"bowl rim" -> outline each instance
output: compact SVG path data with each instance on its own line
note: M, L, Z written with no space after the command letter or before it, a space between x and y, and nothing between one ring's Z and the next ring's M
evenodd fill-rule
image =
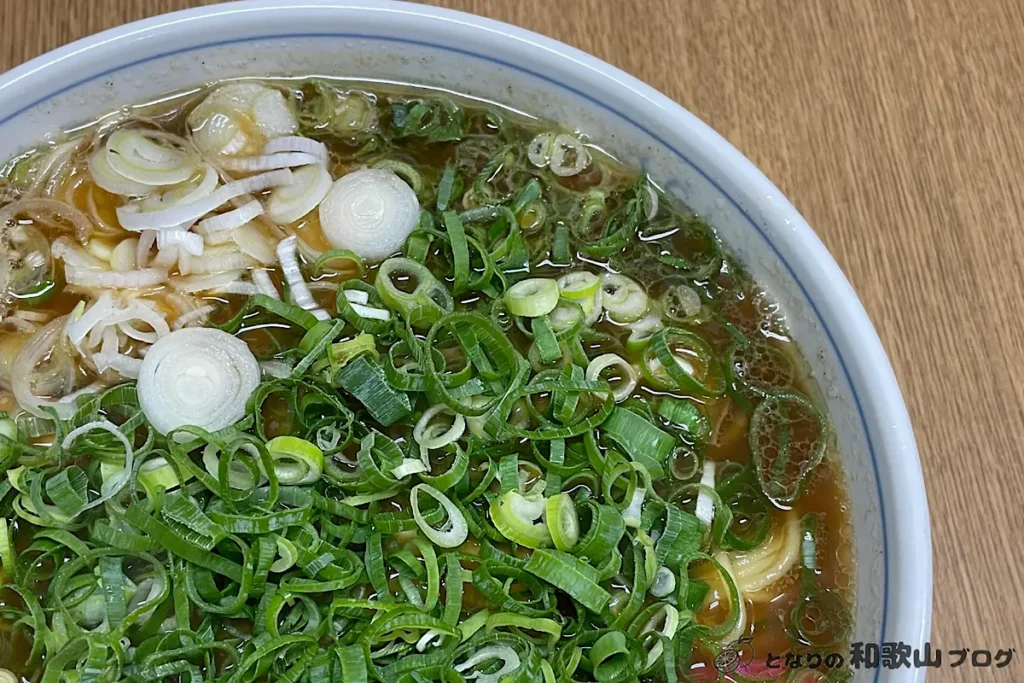
M799 213L765 175L725 139L679 104L618 68L566 44L513 25L449 9L385 0L306 0L290 4L287 0L242 0L159 15L102 31L43 54L0 75L0 101L29 85L44 92L47 71L74 71L75 56L99 52L109 56L116 66L83 77L66 86L31 101L0 120L0 126L65 91L132 66L176 53L222 44L216 40L175 51L122 62L133 51L123 45L130 39L141 39L151 34L189 30L209 33L217 21L224 21L239 13L264 12L291 13L330 10L395 13L448 24L452 29L481 31L512 46L542 50L549 58L561 60L564 66L605 81L605 87L624 89L635 96L644 121L655 121L686 130L688 142L716 160L718 168L735 177L758 198L767 223L787 226L769 238L747 210L697 165L637 118L609 107L577 87L508 62L501 63L572 91L607 109L643 131L692 166L729 198L762 236L805 295L828 338L851 389L869 445L878 491L885 551L882 639L896 620L898 635L912 634L911 646L922 646L930 632L932 601L932 560L930 527L922 470L907 410L887 355L858 297L827 249ZM843 319L839 337L856 339L856 344L841 352L832 330L807 290L814 289L821 305ZM859 396L850 370L872 374L872 391ZM887 673L887 680L924 680L924 669ZM800 278L775 243L785 243L804 273ZM492 62L494 57L451 47L440 40L422 45L463 52ZM873 438L862 400L872 409L872 424L885 425ZM286 37L281 30L247 39ZM884 495L883 484L898 489L898 495ZM887 527L886 518L900 521ZM892 583L903 590L890 590ZM880 668L873 679L879 681Z

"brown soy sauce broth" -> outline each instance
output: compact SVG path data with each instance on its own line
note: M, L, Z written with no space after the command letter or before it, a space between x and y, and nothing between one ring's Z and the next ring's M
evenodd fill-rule
M751 339L770 346L794 364L791 389L816 399L820 396L774 302L728 256L720 268L694 281L674 277L668 268L650 267L652 251L640 253L626 274L643 284L653 300L680 282L689 282L720 316L694 326L718 354L724 354L733 338L723 321ZM389 141L389 157L415 166L428 186L436 184L446 163L455 163L464 177L473 178L500 146L499 133L508 141L525 142L550 126L522 113L445 91L443 95L463 106L478 153L457 151L455 144ZM780 525L787 514L818 516L818 580L823 587L837 591L853 604L854 576L850 506L836 445L830 442L825 459L790 512L778 508L772 512L773 522ZM138 121L184 135L187 115L210 90L203 88L120 111L71 133L89 138L72 160L73 168L56 194L94 218L99 240L120 235L114 211L122 200L96 186L89 178L85 162L97 133L119 122ZM778 595L770 601L746 604L749 622L745 636L753 636L752 650L759 661L794 647L787 623L798 594L798 566L772 588ZM752 459L748 441L749 409L728 396L716 399L673 394L700 403L714 430L705 457L746 466ZM547 191L555 211L547 217L546 229L529 235L533 275L555 277L572 269L612 270L607 261L574 257L570 265L554 266L544 255L550 231L558 221L569 220L567 194L555 186ZM380 120L388 120L390 100L437 96L439 91L402 84L326 79L338 88L363 94ZM557 182L573 193L629 181L637 175L593 145L588 147L595 161L586 172ZM357 142L331 134L319 136L331 151L330 170L335 178L362 165ZM241 335L261 358L298 343L295 333L267 327L249 329ZM12 633L10 623L0 621L0 664L18 671L31 645L23 635ZM629 330L606 319L595 327L604 336L589 343L590 356L611 351L627 357L626 340ZM314 211L290 227L312 247L321 251L328 248ZM72 288L66 288L36 310L51 317L68 314L82 297ZM689 254L701 248L690 235L678 230L654 242L658 248L672 254ZM311 93L301 85L306 78L260 80L284 89L299 106ZM723 615L722 592L712 586L698 617L714 619ZM209 297L219 308L214 320L229 319L243 303L241 297ZM714 653L699 647L694 654L692 670L711 670ZM32 541L33 526L16 522L16 546L22 550ZM651 386L641 378L633 396L642 400L669 393ZM467 585L465 607L484 606L484 597ZM0 604L21 605L18 596L8 589L0 594ZM36 226L51 242L63 232L42 223ZM509 334L525 357L529 340L519 333ZM0 392L0 410L14 408L9 392ZM272 403L268 407L281 421L287 421L286 408ZM5 347L16 333L0 329L0 348ZM3 176L10 178L22 156L5 166ZM499 110L506 123L502 128L487 115ZM322 305L333 311L331 297L315 292ZM474 555L479 549L472 537L462 549ZM146 294L158 302L165 293L159 286ZM372 284L376 269L368 268L363 279ZM392 510L404 510L403 501L393 501ZM475 298L466 296L462 303L471 304ZM503 175L500 166L491 177Z

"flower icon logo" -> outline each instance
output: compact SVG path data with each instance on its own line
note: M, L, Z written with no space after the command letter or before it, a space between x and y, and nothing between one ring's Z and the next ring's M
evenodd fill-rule
M748 637L738 639L726 645L716 656L713 661L714 668L720 673L729 674L736 672L742 666L748 665L753 659L754 654L751 645L752 637Z

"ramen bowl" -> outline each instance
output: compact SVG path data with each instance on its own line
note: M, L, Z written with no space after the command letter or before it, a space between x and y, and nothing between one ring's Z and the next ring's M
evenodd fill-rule
M854 642L923 644L929 632L932 581L929 523L920 465L908 416L889 361L855 293L819 239L781 192L729 143L676 103L621 71L571 47L512 26L452 11L399 3L284 1L224 4L156 17L97 34L36 58L0 77L0 157L9 158L30 144L109 112L113 103L141 103L217 80L250 76L327 75L371 82L416 84L492 102L578 129L630 167L644 168L665 190L707 218L730 248L777 300L802 350L831 417L844 468L854 529L856 598ZM923 680L923 670L857 670L855 680L906 683Z

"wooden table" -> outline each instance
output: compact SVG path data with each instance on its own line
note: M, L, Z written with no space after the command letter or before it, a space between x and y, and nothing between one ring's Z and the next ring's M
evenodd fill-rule
M935 562L934 643L944 649L1021 647L1024 622L1021 540L1024 481L1024 150L1024 5L1016 0L984 0L970 5L956 0L618 0L447 0L442 4L508 21L565 41L625 69L680 102L727 137L773 179L817 230L859 293L891 357L915 425L931 504ZM47 50L102 29L153 14L205 3L187 0L0 0L0 68L6 69ZM930 674L931 683L973 680L1020 681L1024 667L1017 665L989 673L944 667Z

